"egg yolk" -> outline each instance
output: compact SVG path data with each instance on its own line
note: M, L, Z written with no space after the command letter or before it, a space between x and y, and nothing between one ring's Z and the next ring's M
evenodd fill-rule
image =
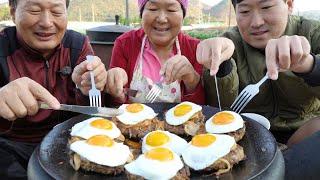
M114 142L110 137L103 135L95 135L97 136L93 136L86 140L87 144L89 144L95 146L105 147L109 147L113 146Z
M92 121L90 124L91 126L99 129L107 130L111 130L112 128L112 124L109 120L105 119L99 119Z
M142 104L137 103L133 103L133 104L128 105L126 108L127 111L133 113L137 113L143 110L144 108Z
M174 113L174 115L180 117L178 116L183 116L188 113L192 110L192 106L187 104L183 104L179 105L175 108Z
M154 147L159 146L166 144L169 140L170 139L169 136L162 132L156 131L151 133L147 136L146 140L146 144Z
M161 161L168 161L173 160L174 156L172 152L172 151L168 150L170 149L164 148L154 148L156 149L152 149L145 153L145 157L149 159Z
M213 116L212 121L213 124L219 125L223 125L232 123L234 120L234 116L231 114L227 112L220 112Z
M191 143L193 146L200 147L206 147L210 145L216 141L216 137L214 135L208 134L200 134L202 135L197 135L192 138Z

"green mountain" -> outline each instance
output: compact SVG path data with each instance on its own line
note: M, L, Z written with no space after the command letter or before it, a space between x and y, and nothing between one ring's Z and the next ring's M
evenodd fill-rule
M120 15L123 19L125 16L125 0L72 0L68 11L69 15L69 20L74 21L114 21L114 15ZM197 23L202 21L203 14L202 9L206 7L206 5L202 3L198 0L189 0L189 6L186 19L185 20L185 24L192 24ZM129 0L129 12L130 22L136 23L140 23L139 12L136 0Z
M85 21L106 22L115 21L115 15L120 15L120 22L124 22L126 8L125 6L126 0L71 0L70 5L68 11L68 17L69 21ZM184 21L186 25L199 23L206 22L210 22L215 20L222 21L224 18L224 10L223 10L226 6L227 0L222 1L221 3L217 5L212 8L202 3L198 0L189 0L189 6L186 19ZM129 15L131 23L140 23L139 12L136 0L129 0ZM7 3L3 4L0 4L0 20L10 20L9 9Z
M309 19L319 20L320 22L320 11L316 10L312 10L314 11L309 11L301 12L297 13L297 14L305 17Z
M212 17L217 21L225 22L229 22L229 18L231 22L231 24L235 24L235 15L233 7L230 1L228 0L224 0L214 6L209 8L205 8L203 9L203 13Z
M74 21L114 21L115 14L116 15L120 15L121 17L125 17L125 0L72 0L70 4L68 12L69 20ZM137 5L135 0L129 0L129 8L130 16L133 17L138 17L138 10Z

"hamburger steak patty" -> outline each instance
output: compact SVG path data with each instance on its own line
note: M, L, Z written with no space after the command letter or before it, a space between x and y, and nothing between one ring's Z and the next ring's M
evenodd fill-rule
M205 131L204 122L204 118L205 118L201 111L199 111L191 117L188 121L183 124L177 126L171 125L165 122L164 125L164 129L177 135L183 136L187 136L189 135L194 136L194 135L202 133L202 131Z

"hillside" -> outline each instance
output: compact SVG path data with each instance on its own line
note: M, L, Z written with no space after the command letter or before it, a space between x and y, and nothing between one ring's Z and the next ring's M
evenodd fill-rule
M319 20L320 22L320 11L313 10L315 11L309 11L301 12L297 13L297 14L305 17L310 19Z
M122 21L125 16L125 1L123 0L72 0L69 9L69 20L74 21L114 21L114 15L121 15ZM186 21L192 23L198 20L201 15L201 11L200 9L202 4L197 0L189 0L189 7ZM129 10L130 22L136 23L139 22L139 11L137 5L137 0L129 0Z
M120 0L75 0L71 1L68 13L69 13L69 20L74 21L114 21L114 17L115 15L119 15L122 17L126 16L125 15L125 2L124 0L118 1ZM133 17L137 17L138 15L137 5L135 0L130 0L129 3L129 8L130 16Z
M125 12L125 0L72 0L69 7L68 12L68 20L72 21L107 22L114 21L116 15L120 15L120 22L124 24ZM228 0L225 0L216 6L212 8L202 3L198 0L189 0L189 6L187 16L184 21L185 25L196 24L205 22L220 21L224 21L227 13L224 9L226 6ZM139 13L136 0L129 0L129 12L130 22L136 24L140 22ZM10 20L9 9L7 3L5 4L0 4L0 20Z
M230 0L223 0L215 6L209 8L204 8L203 10L204 14L210 15L210 16L214 17L214 20L217 21L225 22L229 22L229 17L231 21L230 23L234 25L235 25L235 15L233 7L229 1Z

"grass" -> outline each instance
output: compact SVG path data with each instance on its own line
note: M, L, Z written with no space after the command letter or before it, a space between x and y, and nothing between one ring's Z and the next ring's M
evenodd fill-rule
M219 36L225 31L222 29L205 29L203 30L196 30L186 31L186 33L195 38L200 39L206 39Z

